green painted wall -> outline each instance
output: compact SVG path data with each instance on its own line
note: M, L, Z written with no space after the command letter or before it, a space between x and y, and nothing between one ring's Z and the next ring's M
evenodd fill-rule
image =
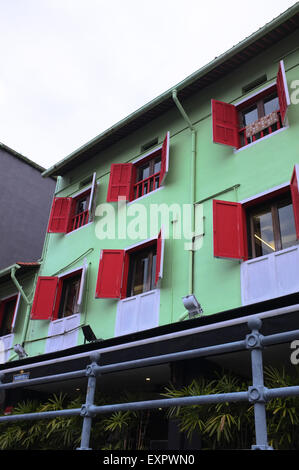
M213 85L198 93L183 103L196 129L196 201L207 199L202 205L199 220L198 235L204 230L204 236L198 238L199 249L194 254L194 292L202 306L206 315L241 306L240 279L240 265L239 261L214 259L213 254L212 195L224 191L217 199L240 201L290 180L294 164L299 162L299 105L291 104L288 115L289 127L278 133L253 145L236 152L230 147L214 144L212 140L211 98L217 99L234 104L250 95L242 95L242 87L265 73L269 79L260 89L275 80L279 60L284 59L289 89L293 80L299 79L299 37L298 33L278 44L266 53L260 55ZM110 164L133 161L143 155L140 151L141 145L156 137L161 144L166 133L170 130L170 167L164 188L126 206L128 211L132 211L141 202L149 214L151 204L188 204L190 199L191 133L176 107L173 109L79 166L58 182L56 196L72 196L78 191L80 182L96 170L98 186L96 206L106 203ZM89 265L81 324L90 324L96 335L106 339L114 336L117 300L95 299L95 289L101 248L126 248L140 240L119 239L113 240L98 240L97 231L100 218L96 216L94 222L70 234L52 234L46 236L44 251L40 275L52 275L80 266L85 256ZM182 297L188 293L189 252L183 248L186 240L175 239L171 236L165 243L164 273L161 285L160 312L160 325L177 321L184 312ZM43 354L49 326L49 321L30 321L27 338L26 349L30 355ZM78 344L83 344L83 336L80 331ZM177 223L170 223L170 234ZM225 190L235 185L239 185L237 189Z

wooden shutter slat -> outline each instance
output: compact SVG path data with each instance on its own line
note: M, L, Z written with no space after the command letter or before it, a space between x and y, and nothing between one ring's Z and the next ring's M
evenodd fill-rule
M72 198L68 197L55 197L53 201L52 207L49 220L48 229L48 233L65 233L68 231L71 212L72 206Z
M96 298L121 298L121 292L123 276L125 250L109 250L105 249L101 251L96 288Z
M124 164L112 164L111 167L107 198L107 202L117 202L120 197L125 198L126 201L130 201L133 197L132 190L133 192L133 186L135 171L134 165L131 163L126 163Z
M213 142L222 144L238 148L240 147L239 129L238 120L237 110L235 106L230 104L212 99L212 112L213 134Z
M213 200L213 221L214 243L214 256L216 257L223 258L246 259L247 255L246 230L245 223L245 217L242 206L240 203L217 200Z
M48 320L52 319L55 304L57 289L59 278L57 277L44 276L40 276L38 279L35 292L31 313L31 319L36 320Z

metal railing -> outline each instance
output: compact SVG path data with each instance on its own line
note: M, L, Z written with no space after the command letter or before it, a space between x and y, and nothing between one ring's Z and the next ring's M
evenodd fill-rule
M71 227L70 231L76 230L76 229L81 227L87 224L89 220L89 210L87 210L73 216L71 223Z
M263 347L292 341L299 338L299 330L292 331L263 336L260 331L263 322L255 317L248 321L248 326L251 331L243 340L190 350L108 365L99 365L100 359L100 353L90 354L91 362L85 369L71 372L31 379L20 382L3 383L4 374L0 375L0 390L23 387L70 379L88 377L85 403L79 408L54 411L11 415L0 417L0 423L4 422L9 423L24 420L31 420L50 419L56 417L82 416L83 420L81 439L81 446L76 450L91 450L89 446L93 419L96 415L112 413L117 411L140 410L159 408L166 408L178 406L206 405L227 402L231 403L240 402L247 402L254 405L255 429L256 443L250 448L262 450L272 450L268 443L266 412L266 402L274 398L299 396L299 386L294 386L268 389L264 385L263 362ZM97 380L104 374L123 370L134 369L139 367L185 360L193 358L212 356L235 351L246 350L251 354L252 378L252 385L246 390L238 392L162 399L96 406L94 400Z
M134 184L134 199L138 198L158 188L159 188L160 172L158 172Z
M239 131L241 146L242 147L243 147L260 139L282 128L283 126L281 120L281 118L280 111L277 111L278 117L279 118L277 122L273 124L272 124L260 131L250 137L246 137L246 127L241 128Z

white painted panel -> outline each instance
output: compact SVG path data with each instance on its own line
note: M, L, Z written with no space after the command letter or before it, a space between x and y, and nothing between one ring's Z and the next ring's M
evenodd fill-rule
M259 257L241 264L241 278L243 298L243 304L261 301L272 296L275 288L275 282L273 270L271 269L272 259L268 254L267 256Z
M158 326L159 320L160 294L160 290L156 289L155 290L132 297L120 300L117 306L117 311L115 331L115 336L119 336L152 328Z
M159 296L160 290L154 290L140 295L140 300L138 320L138 331L149 329L158 326L159 320L159 302L160 294Z
M50 322L50 324L48 334L48 338L46 342L46 348L45 352L48 353L56 351L61 350L63 345L64 320L65 319L60 319Z
M256 258L245 262L241 264L241 282L242 304L244 305L286 295L299 290L299 246L294 246L290 248L272 253L269 255Z
M299 290L299 250L297 246L290 248L274 254L275 262L275 270L277 281L277 296L284 295L289 293L294 292Z
M1 352L0 359L1 363L7 362L9 358L11 353L11 349L13 345L13 342L14 334L10 334L0 337L1 345Z
M73 347L77 345L78 332L78 328L80 324L80 314L76 314L71 316L64 319L65 323L64 324L64 329L65 333L63 337L63 349L65 349Z
M138 331L138 322L139 300L139 296L135 296L118 301L117 312L116 325L115 332L115 336L125 335L133 332Z
M78 329L80 322L80 314L75 314L71 316L61 319L56 320L50 323L48 337L46 344L46 353L57 351L72 347L77 345Z

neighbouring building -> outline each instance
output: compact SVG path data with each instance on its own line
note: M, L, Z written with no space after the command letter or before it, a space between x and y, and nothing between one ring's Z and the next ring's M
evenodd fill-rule
M42 179L41 174L45 169L31 160L5 145L0 143L0 162L1 166L0 183L1 188L0 203L0 235L1 239L0 250L0 270L13 264L17 261L28 262L34 261L41 257L49 215L56 183L56 178Z
M27 329L22 345L29 357L3 364L1 368L8 380L20 368L30 371L31 377L81 368L88 364L90 351L100 350L103 364L135 359L243 339L248 332L247 318L257 313L263 320L263 332L270 333L295 329L298 323L299 299L299 105L299 7L298 3L277 18L184 80L44 172L44 178L58 178ZM104 386L160 391L170 380L184 385L195 376L217 366L251 375L246 358L241 354L162 365L121 374L112 380L102 378ZM266 354L266 360L289 362L289 345L279 345ZM184 445L173 430L155 439L174 439L179 449ZM62 385L52 385L52 390L62 389Z
M0 159L1 169L0 182L1 186L0 205L0 296L0 337L2 341L2 351L4 360L19 358L13 349L14 344L24 343L26 335L26 330L30 316L32 298L36 281L35 277L39 268L51 206L56 184L56 178L43 179L41 175L45 169L31 160L5 145L0 143Z

